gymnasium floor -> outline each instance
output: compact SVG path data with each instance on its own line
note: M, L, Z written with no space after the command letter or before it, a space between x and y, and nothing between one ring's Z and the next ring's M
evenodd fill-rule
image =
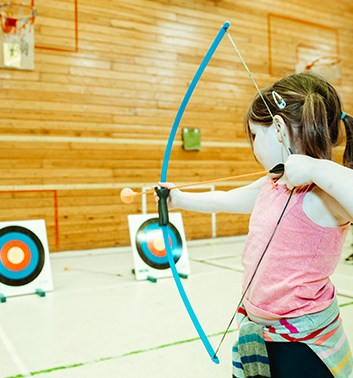
M156 283L145 281L137 282L131 272L133 261L131 249L127 247L110 249L62 253L50 255L55 289L43 298L35 295L8 298L7 302L0 304L0 377L18 377L32 374L39 378L100 378L104 377L185 378L219 378L231 376L231 345L237 337L234 324L219 353L220 365L213 365L200 340L194 340L197 336L177 292L174 282L171 278L161 279ZM240 260L245 237L188 242L188 250L192 273L183 283L196 313L212 344L215 348L233 313L240 296L241 267ZM338 289L343 321L352 346L353 344L353 265L345 264L343 260L352 252L351 230L340 263L333 279Z

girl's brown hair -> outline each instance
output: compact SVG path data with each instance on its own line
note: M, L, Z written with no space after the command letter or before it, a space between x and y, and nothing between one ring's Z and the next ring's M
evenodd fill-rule
M272 85L261 90L263 96L273 115L278 115L282 117L288 128L290 142L292 146L300 145L302 153L311 157L332 160L332 148L338 146L342 141L340 129L340 123L342 115L341 101L335 88L320 76L310 71L289 76L276 82ZM267 126L273 125L273 119L258 93L253 99L245 116L244 121L245 129L251 143L253 142L252 136L249 126L249 121ZM346 147L343 159L343 164L353 169L353 118L347 115L343 119L346 131ZM277 106L272 95L273 90L285 100L286 105L282 110Z

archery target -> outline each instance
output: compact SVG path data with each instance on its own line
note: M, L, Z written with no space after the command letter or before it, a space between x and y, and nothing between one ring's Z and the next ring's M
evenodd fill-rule
M32 221L4 222L0 222L0 293L6 296L22 295L24 294L35 293L36 289L41 289L44 291L53 290L53 286L49 258L49 251L46 232L45 220L34 220Z
M158 215L129 215L128 217L132 249L134 258L136 279L141 280L146 279L148 275L156 278L172 276L165 247L162 231L158 223ZM189 261L188 260L185 236L181 214L179 213L171 213L169 216L170 222L168 226L168 240L178 272L186 274L190 273Z

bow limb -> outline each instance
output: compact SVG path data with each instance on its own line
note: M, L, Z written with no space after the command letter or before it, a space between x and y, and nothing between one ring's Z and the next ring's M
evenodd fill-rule
M172 148L176 133L187 105L192 94L200 78L218 46L229 27L231 23L225 22L216 37L200 65L189 87L179 108L170 133L164 157L161 175L161 182L167 182L167 172ZM170 267L176 284L181 297L191 319L208 353L214 363L218 364L219 360L210 343L192 307L183 287L175 265L173 254L169 243L167 221L160 225L162 229L165 246Z
M174 121L169 137L164 157L161 175L161 182L166 182L168 166L172 148L176 133L187 105L192 94L207 65L212 57L219 44L224 36L230 25L227 21L222 27L216 37L200 65L188 89L180 106Z
M209 355L214 363L219 364L219 360L204 331L191 305L189 300L183 287L178 273L175 265L171 247L169 243L167 243L168 239L168 226L161 226L165 243L168 259L169 264L173 274L174 279L178 288L179 292L184 304L193 323Z

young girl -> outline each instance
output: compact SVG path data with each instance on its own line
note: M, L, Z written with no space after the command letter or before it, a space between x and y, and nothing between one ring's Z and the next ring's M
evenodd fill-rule
M349 345L340 320L335 288L328 277L332 274L340 258L344 241L353 218L353 144L353 118L342 112L340 99L335 89L319 76L311 73L300 73L282 79L261 91L263 98L256 94L245 116L244 125L256 158L268 171L279 163L285 163L285 174L279 178L265 177L247 186L226 192L188 193L173 189L168 198L168 207L208 213L221 212L251 214L249 230L242 260L244 266L243 285L244 298L237 315L239 338L233 349L233 377L278 377L282 378L299 377L353 377L352 368L353 362ZM346 135L346 146L343 158L344 167L332 161L332 148L341 144L342 136ZM174 184L160 183L162 187L171 188ZM341 119L346 127L343 131Z

